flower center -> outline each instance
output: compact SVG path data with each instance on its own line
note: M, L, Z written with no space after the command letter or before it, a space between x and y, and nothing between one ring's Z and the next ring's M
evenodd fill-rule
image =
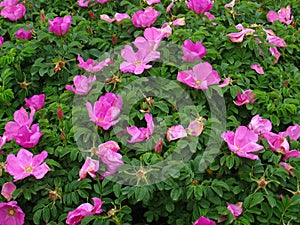
M198 80L194 83L196 83L196 85L201 85L202 81L200 80Z
M133 63L137 66L139 66L143 63L140 61L135 61L135 63Z
M13 209L11 209L8 211L8 215L13 216L15 215L15 210Z
M33 167L32 166L28 166L25 168L25 172L29 173L33 171Z

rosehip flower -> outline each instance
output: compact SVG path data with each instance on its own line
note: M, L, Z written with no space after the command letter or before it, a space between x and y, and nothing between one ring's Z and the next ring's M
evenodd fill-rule
M281 8L278 12L278 17L279 21L287 25L291 24L291 22L292 22L294 18L291 14L291 9L289 4L286 8Z
M16 189L16 185L11 182L7 182L2 186L1 195L8 201L10 201L12 198L12 194Z
M18 206L16 201L11 201L7 203L0 203L0 212L1 224L6 225L22 225L24 224L25 214L19 206Z
M267 36L266 40L271 44L272 44L277 47L285 47L287 46L285 41L281 38L277 36L267 35Z
M251 120L248 126L249 129L255 131L253 132L259 135L259 136L263 134L271 131L272 129L272 124L270 120L266 119L261 119L263 118L259 115L255 115Z
M283 136L285 136L283 137L289 136L291 140L298 140L300 136L300 125L298 124L293 125L295 126L289 126L285 132L278 133Z
M297 150L289 150L291 151L284 152L283 160L285 160L289 158L300 158L300 152Z
M242 30L240 32L227 34L226 36L228 36L232 42L237 43L241 43L243 40L245 35L249 35L255 32L255 30L247 28L244 28L241 24L237 24L239 25L236 25L236 29Z
M66 89L71 91L78 95L87 95L90 91L92 89L92 85L89 84L94 83L92 82L96 81L96 76L91 77L87 77L82 75L78 75L74 77L73 81L75 88L74 87L70 85L66 85Z
M193 62L204 57L206 53L206 49L202 44L200 41L198 41L195 43L194 43L190 40L185 40L183 44L182 49L184 56L183 54L182 60L189 62Z
M223 82L224 83L222 83L219 85L218 86L222 88L228 86L232 80L229 76L228 78L225 78Z
M86 72L95 73L100 71L105 67L113 63L111 58L108 58L100 62L95 62L94 60L90 59L89 59L85 62L81 56L79 54L77 58L77 59L79 62L78 67L83 68Z
M26 102L25 106L27 106L37 111L43 108L44 106L45 96L46 98L45 94L41 94L39 95L35 95L30 98L29 99L25 98L25 102Z
M224 5L225 8L231 8L235 6L235 0L232 0L232 1Z
M242 207L243 203L241 202L237 202L239 203L233 204L227 203L227 209L234 215L234 219L235 219L242 214L242 210L243 212Z
M141 52L145 51L146 52L155 51L159 46L164 35L161 29L155 28L156 27L152 27L150 28L146 28L144 32L144 37L140 37L142 36L137 37L133 43L137 48L141 50Z
M79 177L78 181L85 179L88 173L92 178L94 178L96 177L96 172L98 171L99 167L99 161L97 160L92 159L91 157L87 157L85 162L79 172L80 179Z
M14 138L16 141L16 143L25 148L31 148L37 145L41 136L43 136L43 133L41 133L38 125L37 124L33 124L30 129L26 126L22 126L18 131Z
M295 177L295 174L290 170L292 169L296 169L294 167L289 164L284 162L280 162L279 165L284 167L287 172L289 172L290 175L294 177Z
M146 0L147 4L149 5L156 4L160 2L160 0Z
M127 127L127 132L132 136L131 140L128 140L129 143L133 143L140 142L146 139L149 139L152 134L153 134L154 130L154 125L152 117L152 115L147 113L145 115L145 119L147 123L147 127L145 128L138 128L135 126L133 126Z
M168 5L166 9L166 13L170 12L172 8L173 7L175 2L173 1L175 0L172 0L170 4Z
M32 34L32 30L25 31L25 30L26 29L22 28L20 29L15 33L15 37L20 38L18 39L22 39L29 40L31 38Z
M147 7L144 11L140 10L136 12L132 15L132 22L135 27L148 27L152 25L156 20L160 13L152 8L151 7Z
M190 135L195 136L199 136L202 132L204 128L204 126L203 122L202 122L197 119L191 122L190 123L187 129L187 133Z
M12 21L15 21L22 18L25 14L26 13L26 9L24 5L22 4L19 4L15 5L8 5L4 7L1 11L0 15L4 17L5 18L7 18Z
M279 18L278 14L274 11L272 10L270 10L267 14L267 16L266 16L269 22L274 23L274 21L278 20Z
M289 152L290 147L288 142L286 138L280 134L276 134L271 132L267 132L261 135L261 136L267 140L270 148L271 149L276 152L279 153L284 154L284 155L288 152Z
M275 58L273 62L276 64L278 61L281 55L281 54L276 47L270 47L269 49L272 56L275 56Z
M167 130L166 137L167 139L170 143L170 141L179 139L185 137L187 137L187 133L185 129L182 125L176 125L171 127Z
M67 15L62 18L63 17L57 17L52 21L53 20L48 20L49 26L50 24L49 32L52 32L56 34L57 35L64 35L66 34L68 30L71 25L72 17L71 15Z
M187 5L189 9L194 11L197 14L201 14L210 10L211 10L214 2L209 0L190 0L186 2Z
M238 106L244 105L246 104L253 103L255 102L254 97L253 93L252 95L252 90L245 90L247 91L243 91L241 95L239 91L237 95L237 100L234 101L234 104Z
M198 218L197 221L194 222L193 225L215 225L217 224L213 221L205 217L202 216Z
M253 64L249 67L254 70L259 74L264 74L264 71L260 64Z
M185 18L180 18L178 19L177 19L174 21L172 23L173 26L183 26L187 23L185 23Z

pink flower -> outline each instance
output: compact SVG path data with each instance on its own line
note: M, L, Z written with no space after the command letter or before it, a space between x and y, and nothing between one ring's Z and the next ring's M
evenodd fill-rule
M186 2L187 5L189 9L194 11L197 14L201 14L210 10L211 10L214 2L209 0L190 0Z
M300 152L297 150L292 150L288 151L283 153L285 153L283 157L283 160L285 160L289 158L300 158Z
M172 0L170 4L168 5L166 9L166 13L170 12L172 8L173 7L175 2L173 1L175 0Z
M131 140L128 140L129 143L133 143L140 142L146 139L150 139L148 138L153 134L154 130L154 123L151 114L146 113L145 115L145 119L147 123L147 127L145 128L138 128L135 126L133 126L127 127L127 132L132 136Z
M244 28L241 24L237 24L239 25L236 25L236 29L241 30L240 32L227 34L226 36L230 37L230 40L235 43L241 43L243 40L245 35L250 35L254 33L255 31L255 30L247 28Z
M151 28L146 28L144 32L144 37L137 37L133 43L136 47L142 51L155 51L159 46L163 37L163 35L162 30L154 27Z
M74 210L68 213L66 223L70 225L76 225L80 223L84 217L88 216L102 213L103 210L101 208L103 203L101 199L99 198L92 198L93 202L94 202L94 206L89 203L84 203L82 204Z
M1 193L4 198L8 201L10 201L12 198L12 194L16 189L16 185L11 182L6 182L2 187Z
M199 119L197 119L191 122L190 123L187 129L187 133L190 135L195 136L199 136L202 132L204 128L204 126L203 122L199 121Z
M194 66L192 70L178 72L177 79L179 81L186 84L191 87L198 89L204 90L208 89L208 86L212 85L217 84L221 81L216 70L212 70L212 66L207 62L203 62L198 64Z
M278 17L279 21L287 25L291 24L291 22L292 22L294 18L291 14L291 9L289 4L286 8L281 8L278 12Z
M50 24L49 32L52 32L56 34L57 35L64 35L66 34L68 30L71 25L72 17L71 15L67 15L62 18L63 17L57 17L52 21L53 20L48 20L49 26Z
M231 83L232 79L229 77L227 78L225 78L223 82L224 83L222 83L219 85L218 86L222 88L227 86Z
M183 54L182 60L189 62L193 62L204 57L206 53L206 49L202 44L200 41L198 41L195 43L194 43L190 40L185 40L183 46L182 45L182 49L184 56Z
M0 203L0 224L5 225L22 225L24 224L25 214L19 206L18 206L16 201L11 201L7 203Z
M111 18L107 15L106 14L102 14L101 16L100 14L100 19L108 22L111 23L115 21L115 18Z
M172 33L172 29L169 24L170 23L164 23L161 28L161 30L160 28L162 35L163 33L163 38L169 37Z
M87 77L82 75L78 75L74 77L73 81L75 88L74 87L70 85L66 85L66 89L71 91L77 94L78 95L87 95L90 91L92 89L92 85L89 84L94 83L92 82L96 81L96 76L91 77Z
M231 2L224 5L225 8L233 8L235 5L235 0L232 0Z
M187 137L187 133L185 129L182 125L176 125L171 127L167 130L166 135L166 137L169 142L173 140L176 140L182 138Z
M163 144L162 142L162 138L160 138L155 146L154 150L156 153L160 153L162 150L162 145L163 147L162 143Z
M146 0L148 5L156 4L160 2L160 0Z
M241 202L237 202L239 203L233 204L227 203L227 209L234 215L234 219L235 219L242 214L242 210L243 212L242 207L243 203Z
M213 221L205 217L202 216L198 218L199 219L192 224L194 225L215 225L217 224Z
M253 93L252 95L252 90L245 90L247 91L243 91L241 95L239 91L237 95L237 100L233 101L237 106L245 105L246 104L253 103L255 102L254 97Z
M3 137L0 136L0 150L4 144L5 144L7 139L6 136L3 135Z
M285 154L289 151L290 147L288 142L286 138L283 136L279 134L277 134L270 132L268 132L261 135L261 136L267 140L270 148L271 149L276 152L278 153Z
M94 60L90 59L88 59L85 63L83 59L79 54L77 58L77 59L79 62L78 67L82 68L86 71L91 73L95 73L101 71L104 67L109 65L112 64L112 59L110 58L108 58L100 62L95 62Z
M290 170L292 169L296 169L294 167L289 164L284 162L280 162L279 165L284 167L287 172L289 172L290 175L294 177L296 175Z
M150 51L147 49L139 49L136 53L131 46L127 45L121 50L121 53L122 57L127 61L120 64L120 69L123 73L127 73L142 74L145 69L148 69L152 67L152 65L147 65L148 63L157 59L160 57L160 53L156 51Z
M100 174L104 177L106 177L112 175L118 172L120 166L124 164L124 163L122 160L122 155L116 152L120 149L117 143L112 141L110 141L98 146L99 152L98 150L98 155L102 162L106 167L106 171L103 173Z
M39 95L35 95L30 98L29 99L25 98L25 102L26 102L25 106L27 106L37 111L43 108L44 106L45 96L46 98L45 94L41 94Z
M16 143L25 148L31 148L37 145L41 136L43 136L43 133L40 132L39 127L37 124L33 124L31 127L31 131L28 126L23 126L18 129L17 133L14 137L14 138L16 141Z
M116 120L116 118L119 114L121 110L122 106L122 99L121 95L116 96L114 93L109 92L104 95L100 97L98 101L95 102L93 108L90 102L86 102L86 107L87 107L90 119L92 121L97 125L101 127L105 130L107 130L112 126L119 122L121 118L120 118Z
M259 115L255 115L251 120L248 126L249 129L255 131L253 132L259 135L259 136L263 134L271 131L272 129L272 124L270 120L266 119L261 119L263 118Z
M136 12L132 15L132 22L135 27L150 27L156 20L160 13L152 8L151 7L147 7L144 11L140 10Z
M98 3L103 4L109 2L109 0L96 0Z
M278 20L279 18L278 14L274 11L272 10L270 10L267 14L267 16L266 16L269 22L274 23L274 21Z
M202 18L203 21L207 20L206 19L206 17L210 20L210 21L214 19L216 17L214 15L209 12L204 12L204 15L207 16ZM217 23L213 22L212 23L213 25L217 25Z
M116 13L115 16L116 17L114 17L117 22L121 21L125 19L130 19L130 16L126 13Z
M90 0L78 0L78 6L83 7L88 7Z
M48 154L47 151L43 151L39 154L34 156L33 155L32 153L25 149L21 148L16 156L12 154L7 155L6 166L6 170L10 175L14 176L14 181L22 180L23 179L31 175L33 175L36 179L40 179L44 177L47 172L51 170L50 169L46 163L41 163L47 158Z
M10 6L15 5L21 0L5 0L0 3L0 7L6 6Z
M5 18L7 18L12 21L15 21L22 18L25 14L26 13L26 9L24 5L22 4L17 4L15 5L8 5L6 6L2 9L0 14Z
M85 179L88 173L92 178L94 178L96 177L96 172L98 171L99 167L99 161L97 160L92 159L91 157L87 157L85 162L79 172L80 179L79 177L78 181Z
M178 19L177 19L174 21L172 23L173 26L183 26L187 23L185 23L185 18L180 18Z
M278 61L281 55L281 54L277 49L276 47L270 47L269 49L271 53L272 56L275 56L275 58L273 62L276 64Z
M300 125L298 124L293 125L295 126L289 126L285 132L278 133L283 136L285 136L283 137L289 136L291 140L298 140L298 139L300 136Z
M252 160L257 160L259 156L252 154L251 153L251 152L255 152L260 150L264 148L263 146L257 144L258 139L258 135L256 134L251 130L244 126L239 126L236 130L236 132L230 131L224 132L222 135L223 140L228 144L229 150L230 150L236 154L241 157L248 158Z
M18 39L22 39L29 40L31 38L32 34L32 30L25 31L25 30L26 29L22 28L20 29L15 33L15 37L20 38Z
M259 74L264 74L264 71L260 64L253 64L249 67L254 70Z
M267 36L266 40L271 44L272 44L277 47L285 47L287 46L285 41L281 38L277 36L267 35Z
M4 37L2 36L0 36L0 47L3 45L4 41Z

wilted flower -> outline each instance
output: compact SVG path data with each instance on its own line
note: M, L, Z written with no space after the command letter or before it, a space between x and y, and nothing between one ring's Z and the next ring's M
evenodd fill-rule
M182 45L182 49L184 56L183 54L182 60L189 62L193 62L204 57L206 53L206 49L202 44L200 41L198 41L195 43L194 43L190 40L185 40L183 46Z
M22 4L17 4L15 5L8 5L6 6L2 9L0 14L5 18L7 18L12 21L15 21L22 18L25 14L26 13L26 9L24 5Z
M227 78L225 78L223 82L219 85L218 86L222 88L227 86L231 83L232 79L229 77Z
M41 94L39 95L35 95L30 98L29 99L25 98L25 102L26 102L25 106L27 106L37 111L43 108L44 107L45 97L46 97L45 94Z
M235 6L235 0L232 0L232 1L224 5L225 8L231 8Z
M278 61L281 55L281 54L276 47L270 47L269 49L272 56L275 56L275 58L273 62L276 64Z
M154 125L152 117L152 115L147 113L145 115L145 119L147 123L147 127L145 128L138 128L135 126L133 126L127 127L127 132L132 136L131 140L128 140L129 143L141 142L142 141L149 138L153 133L154 131Z
M264 71L261 65L259 64L253 64L249 67L254 70L259 74L264 74Z
M211 10L214 2L210 0L190 0L186 2L187 5L189 9L194 11L197 14L201 14L210 10Z
M0 223L3 225L22 225L24 224L25 214L19 206L18 206L16 201L11 201L7 203L0 203Z
M160 0L146 0L147 4L149 5L156 4L160 2Z
M86 102L86 107L87 107L90 119L92 121L97 125L101 127L105 130L107 130L112 126L119 122L121 118L120 118L116 120L116 118L119 114L121 110L122 106L122 99L121 95L116 96L114 93L109 92L104 95L100 97L98 101L95 102L93 108L90 102Z
M291 140L298 140L298 139L300 136L300 125L298 124L293 125L295 126L289 126L285 132L278 133L283 136L285 136L283 137L289 136Z
M160 13L152 8L151 7L147 7L144 11L140 10L136 12L132 15L132 22L135 27L148 27L152 25L156 20Z
M15 37L20 38L18 39L22 39L29 40L31 38L32 34L32 30L25 31L25 30L26 29L22 28L20 29L15 33Z
M172 0L170 4L168 5L166 9L166 13L170 12L172 8L174 5L174 0Z
M266 119L261 119L263 118L259 115L255 115L251 120L248 126L249 129L254 131L255 134L261 135L265 133L270 132L272 129L272 124L270 120Z
M203 216L202 216L198 218L199 219L192 224L194 225L215 225L217 224L213 221Z
M245 35L249 35L254 33L255 31L255 30L247 28L244 28L241 24L237 24L239 25L236 25L236 29L241 30L240 32L227 34L226 36L230 37L230 40L235 43L241 43L243 40Z
M0 135L0 150L4 144L5 144L7 140L6 136L3 135L2 138Z
M290 170L292 169L296 169L294 167L289 164L284 162L280 162L279 165L284 167L287 172L289 172L290 175L294 177L296 175Z
M11 182L7 182L5 183L4 183L2 187L1 194L7 201L10 201L12 198L12 194L16 189L16 185Z
M87 77L83 75L78 75L74 77L73 81L75 88L74 87L70 85L66 85L66 89L71 91L77 94L78 95L87 95L90 91L92 89L92 85L89 84L94 83L92 82L96 81L96 76L91 77Z
M49 26L50 24L49 32L52 32L56 34L57 35L64 35L66 34L68 30L71 25L72 17L71 15L67 15L62 18L63 17L57 17L52 21L53 20L48 20Z
M242 214L242 210L243 212L242 207L243 203L241 202L237 202L239 203L233 204L227 203L227 209L234 215L234 219L235 219Z
M286 8L281 8L278 12L278 17L279 21L287 25L291 24L291 22L292 22L294 18L292 14L291 13L291 9L289 4Z
M79 54L77 58L77 59L79 62L78 67L82 68L86 71L89 72L94 73L98 72L104 68L104 67L109 65L112 64L112 59L110 58L108 58L100 62L95 62L94 60L90 59L89 59L85 62L81 56Z
M202 121L199 121L199 119L197 119L191 122L190 123L187 129L187 133L190 135L195 136L199 136L202 132L204 128L204 125Z
M172 23L173 26L183 26L187 23L185 23L185 18L180 18L178 19L177 19L174 21Z
M279 134L276 134L271 132L267 132L261 135L261 136L267 140L270 148L271 149L276 152L283 154L285 154L289 151L290 147L288 142L286 138L283 136Z
M170 141L179 139L185 137L187 137L187 133L185 129L182 125L176 125L171 127L167 130L166 137L167 139L170 143Z
M277 47L285 47L287 46L285 41L281 38L277 36L271 35L267 35L267 36L266 40L271 44L272 44Z
M21 148L16 156L12 154L7 155L6 166L6 170L10 175L14 176L14 181L22 180L23 179L31 175L33 175L36 179L40 179L44 177L47 172L51 170L50 169L46 163L41 163L47 158L48 154L47 151L43 151L39 154L34 156L33 155L32 153L25 149Z
M208 86L215 84L217 84L221 81L216 70L212 70L212 66L207 62L203 62L198 64L194 66L192 70L182 71L178 72L177 79L179 81L186 84L191 87L199 89L204 90L208 89Z
M285 160L289 158L300 158L300 152L297 150L292 150L284 152L283 160Z
M162 146L163 142L162 144L162 138L160 138L155 146L154 150L156 153L160 153L162 150Z
M97 177L96 176L96 172L98 171L99 167L99 161L97 160L92 159L91 157L87 157L85 162L79 172L79 174L80 178L77 180L82 180L86 178L87 174L88 174L93 178Z
M255 152L260 150L264 148L264 147L256 143L258 140L258 135L254 133L254 131L248 129L247 127L243 126L239 126L236 130L236 132L231 131L227 131L222 134L222 136L223 140L227 143L230 150L236 154L241 157L248 158L252 160L257 160L259 156L252 154L251 153L251 152Z
M252 95L252 90L245 90L247 91L243 91L241 95L239 91L237 95L237 100L234 101L234 105L235 104L238 106L244 105L246 104L253 103L255 102L254 97L253 93Z
M108 15L104 14L100 15L100 19L103 20L107 21L107 22L111 23L115 21L119 22L120 21L124 20L125 19L130 19L130 16L128 14L124 13L116 13L114 17L115 18L110 18Z

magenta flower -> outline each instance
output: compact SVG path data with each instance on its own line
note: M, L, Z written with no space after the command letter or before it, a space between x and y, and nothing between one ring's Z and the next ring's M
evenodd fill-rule
M17 5L16 4L21 0L5 0L1 2L0 3L0 7L7 6Z
M193 224L194 225L216 225L216 223L208 218L207 218L203 216L199 217Z
M91 77L87 77L82 75L78 75L73 78L73 81L75 88L74 87L70 85L66 85L66 89L71 91L78 95L87 95L90 91L92 89L92 85L89 84L94 83L92 82L96 81L96 76Z
M161 30L160 28L162 35L163 33L163 38L169 37L172 33L172 28L171 28L169 23L164 23L161 28Z
M233 204L227 203L227 209L234 215L234 219L235 219L242 214L242 210L243 212L242 207L243 203L241 202L237 202L239 203Z
M146 113L145 115L145 119L147 123L147 127L145 128L138 128L135 126L133 126L127 127L127 132L132 136L131 140L128 140L129 143L133 143L140 142L146 139L149 139L152 134L153 134L154 130L154 123L151 114Z
M160 3L160 0L146 0L147 4L150 5Z
M285 41L281 38L277 36L269 35L268 34L266 40L271 44L272 44L277 47L285 47L287 46Z
M246 34L247 35L252 35L255 31L255 30L247 28L244 28L241 24L237 24L239 25L236 25L236 29L241 30L240 32L227 34L226 36L228 36L232 42L237 43L241 43L243 40Z
M162 138L160 138L155 146L154 150L156 153L160 153L162 150L163 145Z
M110 18L108 15L104 14L100 15L100 19L103 20L107 21L107 22L111 23L115 21L119 22L125 19L130 19L130 16L126 13L116 13L114 17L115 18Z
M121 110L122 106L122 99L121 95L116 96L114 93L109 92L104 95L100 97L98 101L95 102L93 108L90 102L86 102L86 107L87 107L90 119L92 121L97 125L101 127L105 130L107 130L112 126L119 122L122 118L116 119L116 118L119 114Z
M104 177L106 177L112 175L118 172L120 166L124 164L124 163L122 160L122 155L116 152L120 149L117 143L113 141L109 141L98 146L98 155L102 162L106 167L106 171L103 173L100 174Z
M259 64L253 64L249 67L254 70L259 74L264 74L264 71L261 65Z
M276 64L278 61L281 55L281 54L276 47L270 47L269 49L272 56L275 56L275 58L273 62Z
M295 126L289 126L285 132L278 133L283 136L285 136L283 137L289 136L291 140L298 140L298 139L300 136L300 125L298 124L293 125Z
M268 132L261 135L261 136L267 140L270 148L271 149L276 152L278 153L285 154L289 151L290 147L288 142L286 138L283 136L279 134L277 134L270 132Z
M0 47L3 45L4 41L4 37L2 36L0 36Z
M48 20L49 26L50 24L49 32L52 32L56 34L57 35L64 35L66 34L68 30L71 25L72 17L71 15L67 15L62 18L63 17L57 17L52 21L53 20Z
M224 5L225 8L233 8L235 5L235 0L232 0L232 1Z
M271 131L272 129L272 124L270 120L266 119L261 119L263 118L259 115L255 115L251 120L248 126L249 129L255 131L253 132L259 135L259 136L263 134Z
M135 27L150 27L156 20L160 13L152 8L151 7L147 7L144 11L140 10L136 12L132 15L132 22Z
M37 124L33 124L30 130L28 126L23 126L18 129L17 133L14 137L14 138L16 141L16 143L25 148L31 148L37 145L41 136L43 136L43 133L41 133L38 125Z
M6 143L7 139L7 137L3 135L3 137L0 136L0 150L5 143Z
M239 91L237 95L237 100L233 101L235 105L239 106L251 103L254 103L255 102L254 97L253 93L252 95L252 90L245 90L247 91L243 91L241 95Z
M225 78L223 82L219 85L218 86L222 88L228 86L232 81L233 80L229 77L227 78Z
M144 32L144 37L137 37L133 43L136 47L142 51L155 51L159 46L163 37L163 35L162 30L154 27L151 28L146 28Z
M24 5L22 4L18 4L14 5L8 5L4 7L1 11L0 15L4 17L5 18L7 18L12 21L15 21L22 18L25 14L26 13L26 9Z
M207 17L203 17L202 20L204 21L208 18L211 22L215 17L215 16L209 12L204 12L204 15ZM212 22L213 25L217 25L217 23L216 22Z
M80 223L84 217L102 213L103 210L101 208L103 203L101 199L99 198L92 198L93 202L94 202L94 206L89 203L84 203L82 204L74 210L68 213L66 223L70 225L76 225Z
M186 2L187 5L189 9L194 11L197 14L201 14L210 10L211 10L214 2L210 0L190 0Z
M204 126L203 122L199 121L199 119L197 119L191 122L190 123L187 129L187 133L190 135L195 136L199 136L202 132L204 128Z
M157 59L160 57L160 53L156 51L150 51L147 49L139 49L136 53L131 46L127 45L121 50L121 53L122 57L127 61L120 64L120 69L123 73L127 73L142 74L145 69L148 69L152 67L152 65L147 65L148 63Z
M16 185L11 182L7 182L2 186L1 195L8 201L10 201L12 198L12 194L16 189Z
M294 167L289 164L284 162L280 162L279 165L284 167L287 172L292 176L294 177L296 175L290 170L292 169L296 169Z
M289 158L300 158L300 152L297 150L289 150L291 151L284 152L283 160L285 160Z
M172 0L170 4L168 5L166 9L166 13L169 13L174 5L175 1L174 3L174 0Z
M36 179L40 179L44 177L47 172L51 170L50 169L46 163L41 163L47 158L48 154L47 151L43 151L39 154L34 156L33 155L32 153L25 149L21 148L16 156L12 154L7 155L6 166L6 170L10 175L14 176L14 181L22 180L23 179L31 175L33 175Z
M286 8L281 8L278 12L278 17L279 21L287 25L291 24L291 22L292 22L294 18L292 14L291 13L291 9L289 4Z
M46 97L45 94L41 94L39 95L35 95L30 98L29 99L25 98L25 102L26 102L25 106L27 106L37 111L43 108L44 107L45 97Z
M203 62L198 64L194 66L192 70L178 72L177 80L188 85L189 86L198 89L204 90L208 89L208 86L212 85L217 84L221 81L220 80L217 70L212 70L212 66L207 62Z
M275 11L271 10L267 13L267 15L266 16L269 22L274 23L274 21L279 20L279 16L278 15Z
M11 201L7 203L0 203L0 224L5 225L22 225L24 224L25 214L19 206L18 206L16 201Z
M91 157L87 157L85 162L79 172L80 179L79 177L78 181L85 179L88 173L92 178L94 178L96 177L96 172L98 171L99 167L99 161L97 160L92 159Z
M166 135L166 137L169 142L173 140L176 140L182 138L187 137L187 133L185 129L182 125L176 125L171 127L167 130Z
M206 53L206 49L202 44L200 41L198 41L195 43L194 43L190 40L185 40L183 46L182 45L182 49L184 56L183 54L182 60L189 62L193 62L204 57Z
M112 59L110 58L108 58L100 62L95 62L94 60L90 59L89 59L85 62L81 56L79 54L77 58L77 59L79 62L78 67L82 68L86 71L91 73L95 73L101 71L104 67L109 65L112 64Z
M29 40L31 38L32 34L32 30L25 31L25 30L26 29L22 28L20 29L15 33L15 37L20 38L18 39L22 39Z
M90 0L78 0L78 6L83 7L88 7Z
M222 135L223 140L228 144L229 150L230 150L236 154L241 157L248 158L252 160L257 160L258 156L254 154L251 154L251 152L255 152L260 150L264 148L264 147L256 143L258 140L258 135L254 133L254 131L248 129L247 127L243 126L239 126L236 130L236 132L230 131L224 132Z

